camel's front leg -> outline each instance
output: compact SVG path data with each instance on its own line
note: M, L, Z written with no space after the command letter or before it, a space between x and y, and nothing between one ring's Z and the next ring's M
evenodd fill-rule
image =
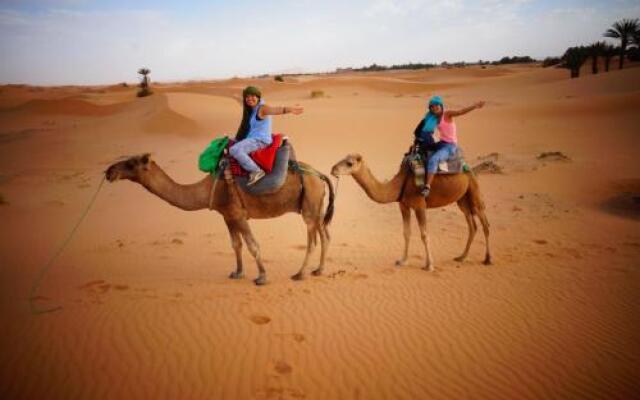
M430 271L434 271L434 262L431 254L427 224L426 213L426 209L415 209L416 220L417 219L421 234L421 239L423 243L425 248L426 258L426 264L423 269Z
M263 285L267 283L266 272L261 259L259 246L252 233L249 226L248 222L244 220L237 221L240 233L243 237L249 251L254 258L255 258L259 274L257 278L254 281L256 285Z
M229 220L224 219L230 234L232 246L234 250L236 258L236 271L230 273L229 278L234 279L240 279L244 277L242 258L242 241L238 225L236 221Z
M304 274L310 258L312 254L315 249L316 243L316 239L317 227L315 221L305 219L305 223L307 224L307 245L306 254L302 265L300 269L296 274L291 277L294 280L300 280L304 279Z
M408 258L408 252L411 233L410 220L410 208L406 205L402 203L399 203L402 216L403 224L404 247L404 251L401 259L396 261L396 266L402 266L406 265Z

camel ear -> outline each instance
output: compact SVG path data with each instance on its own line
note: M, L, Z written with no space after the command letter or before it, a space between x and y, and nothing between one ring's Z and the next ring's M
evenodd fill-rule
M149 163L150 159L150 153L146 153L141 157L140 161L141 159L142 164L146 166Z
M362 160L362 156L360 154L356 154L355 157L355 159L359 162L363 161Z

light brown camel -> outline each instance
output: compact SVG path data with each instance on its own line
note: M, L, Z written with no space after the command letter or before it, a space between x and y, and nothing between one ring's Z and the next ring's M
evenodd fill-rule
M434 267L433 259L430 251L426 215L426 208L437 208L456 202L466 218L468 226L468 237L465 249L461 255L454 260L463 261L467 256L477 229L474 217L478 217L482 225L486 243L485 265L491 264L491 257L489 247L489 224L484 211L485 207L481 197L478 183L472 173L450 174L440 174L435 177L431 191L426 201L415 184L412 174L404 163L394 177L389 181L382 183L375 178L360 154L351 154L333 166L331 174L337 177L341 175L351 175L373 201L380 203L399 202L403 221L404 245L404 251L401 259L397 261L395 265L402 266L407 263L410 234L410 212L413 208L421 233L421 238L425 248L426 256L426 265L424 269L432 271Z
M333 217L334 193L331 183L328 177L317 172L307 164L298 163L304 169L315 173L303 176L302 183L299 174L290 170L282 187L276 193L257 196L249 195L235 185L228 169L215 185L209 175L194 184L183 185L175 182L150 158L149 153L112 164L106 171L106 178L111 182L121 179L126 179L140 184L152 193L174 206L187 211L212 209L222 214L228 228L236 258L236 270L230 274L230 278L239 279L244 276L242 258L242 239L244 239L249 251L256 261L259 274L254 281L258 286L266 283L266 273L260 254L259 246L250 229L248 222L251 218L260 219L273 218L289 212L300 213L307 226L307 246L305 258L299 272L291 277L295 280L303 279L306 268L319 236L321 244L320 265L311 273L318 276L322 273L329 244L329 237L327 226ZM326 212L322 212L325 192L324 182L329 186L329 202Z

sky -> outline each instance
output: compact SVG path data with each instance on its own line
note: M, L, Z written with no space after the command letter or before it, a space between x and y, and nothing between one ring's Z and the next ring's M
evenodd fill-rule
M527 55L536 58L561 55L567 47L603 40L602 33L620 18L640 18L640 1L636 0L371 0L313 0L230 1L210 0L155 1L49 0L0 0L0 83L26 83L44 85L75 84L106 84L136 81L138 68L148 67L154 81L176 81L214 79L275 73L332 71L339 67L359 67L374 63L386 65L414 62L432 63L499 59L504 56Z

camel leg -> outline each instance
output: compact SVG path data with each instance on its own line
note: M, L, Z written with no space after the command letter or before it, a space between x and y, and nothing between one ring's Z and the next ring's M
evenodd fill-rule
M461 262L465 260L468 254L471 245L477 231L477 227L475 222L471 211L468 205L464 199L458 202L458 206L464 215L468 226L468 237L467 241L466 246L462 254L454 259L456 261Z
M410 219L410 208L403 203L399 203L400 205L400 210L402 215L403 225L404 247L402 258L396 261L396 266L402 266L406 265L408 258L408 254L410 238L411 234Z
M490 253L489 240L489 223L487 218L483 210L478 210L478 216L482 225L485 238L486 247L485 258L483 262L484 265L492 265L492 258Z
M423 243L425 248L426 258L426 263L424 269L428 271L434 271L434 262L431 253L430 248L430 244L427 226L426 209L414 209L415 215L418 222L419 227L421 235L421 239Z
M227 225L231 239L232 246L234 250L236 257L236 271L230 273L229 278L234 279L240 279L244 277L242 258L242 241L239 229L236 222L234 221L224 219Z
M315 276L320 276L324 269L325 260L329 245L330 241L328 232L326 226L320 221L318 228L318 232L320 235L321 246L321 250L320 263L317 269L313 270L312 273Z
M253 281L257 285L263 285L267 283L266 272L263 264L261 259L259 246L252 233L248 223L246 220L241 220L237 222L238 224L239 230L246 244L249 251L256 261L257 266L259 273L258 277Z
M296 274L291 277L291 279L296 280L300 280L304 279L304 274L310 258L315 248L316 244L316 236L318 228L317 227L315 221L305 218L305 221L307 225L307 245L306 254L302 265L300 269Z

